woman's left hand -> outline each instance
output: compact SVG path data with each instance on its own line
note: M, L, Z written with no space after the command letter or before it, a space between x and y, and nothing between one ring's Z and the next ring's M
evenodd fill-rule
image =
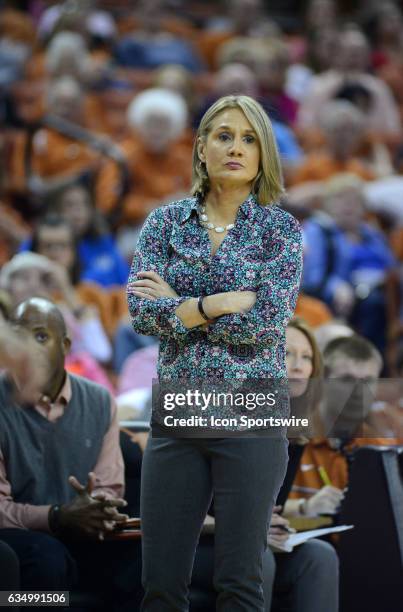
M145 299L154 300L163 297L167 297L176 298L180 296L172 289L170 285L166 282L154 271L139 271L137 274L139 280L129 283L127 289L128 293L135 295L140 298Z

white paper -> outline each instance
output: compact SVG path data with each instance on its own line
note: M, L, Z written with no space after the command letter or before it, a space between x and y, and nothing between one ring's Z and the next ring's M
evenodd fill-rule
M291 552L295 546L299 545L313 538L320 537L328 534L341 532L352 529L355 526L351 525L343 525L334 527L324 528L300 532L294 534L290 534L287 540L284 541L283 544L269 545L274 551Z
M125 408L129 410L132 409L134 418L139 418L135 416L141 414L144 410L149 399L151 395L151 389L147 388L138 388L121 394L116 397L116 403L118 408Z

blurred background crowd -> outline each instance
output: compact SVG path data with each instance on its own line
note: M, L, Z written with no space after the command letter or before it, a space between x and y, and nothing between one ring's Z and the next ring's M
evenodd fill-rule
M13 306L34 295L52 298L61 307L74 342L66 367L119 393L150 384L155 371L156 339L137 336L130 327L124 291L131 259L143 220L152 209L188 194L191 180L191 152L194 131L204 111L218 96L244 93L259 99L272 120L282 160L287 193L281 204L303 222L305 266L297 311L314 329L338 320L370 340L384 356L384 376L397 377L403 368L403 128L403 1L326 0L203 0L91 0L56 2L42 0L0 1L0 8L0 317L6 319Z

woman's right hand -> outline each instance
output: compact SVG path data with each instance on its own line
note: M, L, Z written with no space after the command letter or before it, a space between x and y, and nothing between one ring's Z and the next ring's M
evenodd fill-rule
M150 270L148 271L139 271L137 274L137 280L128 283L127 288L127 292L143 299L154 300L162 297L175 298L179 297L173 288L155 271Z

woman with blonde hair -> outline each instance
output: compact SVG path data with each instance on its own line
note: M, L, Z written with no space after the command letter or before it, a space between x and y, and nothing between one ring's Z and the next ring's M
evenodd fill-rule
M200 380L211 391L210 381L262 379L267 390L268 379L285 379L285 329L295 307L301 272L301 235L298 222L276 204L283 190L280 162L269 119L260 105L248 96L227 96L214 103L203 116L196 136L193 155L193 196L153 210L144 224L134 257L128 287L128 301L134 330L160 337L158 372L160 384L180 380L181 391L185 388L184 381ZM214 585L217 592L217 610L234 612L238 610L263 611L262 556L266 546L268 520L284 476L287 462L287 443L284 435L266 436L252 430L249 435L220 428L201 431L162 427L158 407L154 407L153 423L143 462L141 501L144 600L142 611L189 610L188 591L195 551L203 522L213 497L215 510L215 562ZM174 413L186 416L193 411L189 400L183 408L176 408ZM222 417L234 413L225 406L215 410Z
M309 424L305 438L291 440L291 444L289 448L290 462L294 464L293 474L288 469L286 480L291 479L290 486L297 475L303 454L304 446L311 440L319 437L323 430L319 408L319 404L322 398L323 362L321 351L312 331L302 318L294 317L290 322L287 328L286 341L286 357L287 371L290 388L292 414L297 414L303 418L308 418ZM290 517L297 516L314 516L326 511L333 512L341 500L341 491L334 486L325 486L307 500L305 497L299 497L293 492L284 507L284 514ZM314 606L311 601L309 609L313 610Z

